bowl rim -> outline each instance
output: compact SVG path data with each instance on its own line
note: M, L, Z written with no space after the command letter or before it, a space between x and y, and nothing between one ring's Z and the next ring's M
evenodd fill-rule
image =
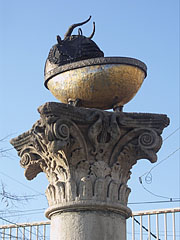
M134 66L140 68L145 74L145 79L147 75L147 68L146 64L139 60L134 58L126 57L101 57L99 58L95 58L87 59L63 65L58 65L53 69L49 71L46 72L46 65L45 67L44 80L45 80L44 84L47 89L49 89L48 88L47 84L50 79L57 75L67 71L85 67L90 66L100 65L111 64L121 64Z

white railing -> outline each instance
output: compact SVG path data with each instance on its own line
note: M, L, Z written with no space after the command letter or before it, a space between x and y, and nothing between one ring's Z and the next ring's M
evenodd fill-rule
M50 238L50 222L48 221L44 222L40 222L26 223L22 223L7 225L0 225L0 239L3 240L45 240L49 240Z
M127 240L152 240L156 239L161 240L180 240L180 208L171 208L169 209L162 209L146 211L133 212L132 217L132 222L128 221L127 228L128 226L127 235ZM38 222L17 224L5 225L0 225L0 239L3 240L50 240L50 221L44 222ZM129 230L131 227L132 231Z
M180 238L180 208L171 208L169 209L162 209L146 211L133 212L132 219L132 233L128 232L128 235L132 235L127 239L138 240L149 240L153 239L164 240L179 240Z

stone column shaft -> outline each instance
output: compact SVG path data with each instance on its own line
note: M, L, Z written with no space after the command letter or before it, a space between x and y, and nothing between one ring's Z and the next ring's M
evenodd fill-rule
M132 166L140 159L147 159L154 163L157 159L156 153L160 148L162 143L161 134L164 128L169 124L169 120L166 115L155 114L110 112L94 109L77 108L69 105L58 103L46 103L38 109L41 116L40 120L33 125L32 129L16 138L11 141L21 158L21 166L25 168L25 175L28 180L34 179L39 172L44 172L48 178L49 184L46 190L46 194L49 205L45 215L51 220L51 240L104 240L108 239L115 240L126 240L126 219L131 215L131 211L127 206L128 198L130 190L126 183L130 177Z

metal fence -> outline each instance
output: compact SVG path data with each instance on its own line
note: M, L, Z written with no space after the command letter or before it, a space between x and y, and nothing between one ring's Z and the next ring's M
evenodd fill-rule
M180 240L180 208L171 208L169 209L162 209L146 211L134 212L132 216L132 222L128 221L127 228L128 226L127 235L127 240L151 240L155 239L162 240ZM10 240L50 240L50 221L44 222L38 222L17 224L5 225L0 225L0 239L5 240L5 239Z
M44 222L38 222L17 224L5 225L1 225L0 228L0 239L3 240L7 239L10 240L46 240L50 239L50 222L48 221Z
M146 211L133 212L131 226L132 224L132 231L128 239L136 240L149 240L153 239L164 240L179 240L180 238L180 208L171 208L169 209L162 209Z

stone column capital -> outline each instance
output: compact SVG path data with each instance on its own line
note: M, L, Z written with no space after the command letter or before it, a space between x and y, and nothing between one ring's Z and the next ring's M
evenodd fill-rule
M126 217L130 216L130 211L127 207L128 196L130 191L126 183L130 177L132 166L136 163L138 159L147 159L152 162L156 162L157 158L156 154L160 148L162 143L161 134L164 128L169 125L169 120L166 115L156 114L136 113L111 112L94 109L77 108L67 104L49 102L38 108L41 118L33 126L30 130L11 140L11 144L15 147L18 153L21 158L20 163L25 170L25 175L28 180L35 178L38 173L44 172L48 178L49 184L46 191L49 207L46 213L48 218L57 211L70 211L79 209L80 211L84 209L99 210L105 209L116 212L119 212Z

